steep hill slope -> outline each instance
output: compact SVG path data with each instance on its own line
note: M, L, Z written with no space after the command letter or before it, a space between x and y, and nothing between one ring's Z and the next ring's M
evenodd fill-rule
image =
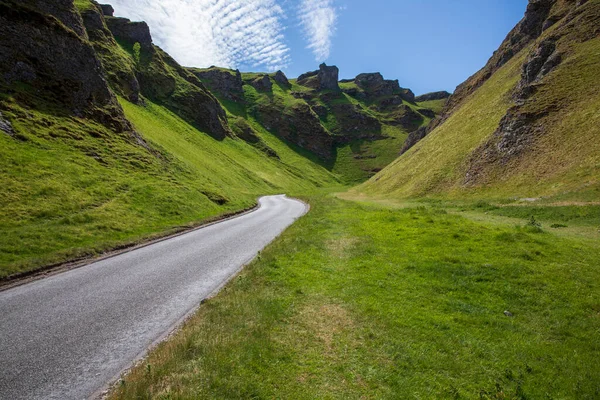
M48 2L1 0L0 6L0 183L3 189L0 193L0 277L113 248L164 231L251 206L259 195L289 191L311 191L317 187L338 185L338 179L323 167L292 150L269 132L263 135L273 152L266 152L235 137L228 124L225 111L199 80L150 43L145 24L132 24L114 19L122 34L116 39L96 4L79 0L75 9L72 1ZM144 44L129 46L127 40L136 34Z
M600 113L600 36L600 1L539 0L530 2L525 17L509 35L484 68L460 86L449 100L441 116L432 124L424 138L387 168L356 190L380 196L405 197L424 195L444 196L549 197L557 199L598 200L600 196Z

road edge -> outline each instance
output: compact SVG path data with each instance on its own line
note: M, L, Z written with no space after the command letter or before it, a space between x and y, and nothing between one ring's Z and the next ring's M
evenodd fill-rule
M96 400L105 400L116 385L134 368L143 362L152 350L160 344L164 342L177 333L192 316L197 313L202 305L219 294L222 289L230 282L239 275L242 270L256 259L260 254L262 250L254 256L243 262L239 268L226 278L214 289L206 296L199 300L198 304L192 308L161 335L156 339L144 350L137 355L132 361L130 365L122 370L102 387L92 394L89 399ZM307 215L311 208L308 202L298 198L286 196L284 193L283 196L289 199L295 200L303 204L305 208L304 212L299 216L274 239L265 246L265 248L275 241L278 238L291 226L299 219ZM260 202L256 209L260 208ZM261 196L258 200L265 196ZM243 214L251 212L249 211ZM234 217L228 219L234 219Z
M117 246L112 250L105 251L99 255L66 261L41 267L34 270L11 275L0 279L0 292L2 292L35 281L43 279L82 267L142 248L213 225L222 222L237 218L258 210L261 206L259 200L265 196L260 196L252 207L212 217L200 222L192 223L192 227L177 227L172 229L157 233L152 237L147 238Z

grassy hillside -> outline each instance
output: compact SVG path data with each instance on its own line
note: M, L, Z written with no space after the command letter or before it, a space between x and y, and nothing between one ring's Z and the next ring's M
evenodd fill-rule
M395 198L422 196L521 198L549 197L555 200L570 200L593 201L600 198L600 144L598 140L600 116L597 111L600 105L600 38L594 34L600 21L600 1L588 2L549 29L499 69L480 87L466 98L444 123L391 165L356 190L368 195ZM547 75L534 81L533 92L522 104L515 105L524 64L531 65L533 58L548 41L556 41L555 54L559 54L561 62ZM524 134L522 145L513 145L514 154L499 157L495 148L502 138L497 135L501 120L510 108L510 113L522 115L532 120L528 133Z
M432 119L417 112L430 104L419 105L398 97L400 92L370 98L368 93L353 82L339 82L340 91L316 90L298 83L296 79L290 79L287 84L278 82L275 74L245 73L214 67L207 69L191 68L219 99L229 116L230 124L235 125L237 120L244 119L255 132L264 133L269 132L281 138L295 151L320 163L349 184L362 182L375 174L397 157L409 132L429 123ZM270 87L258 86L254 83L262 78L267 80ZM380 105L395 98L399 99L397 103L390 102L386 107ZM439 102L432 102L431 106L439 110ZM407 109L410 115L405 116Z
M141 146L136 138L117 134L86 119L56 116L50 112L26 110L6 96L0 101L3 115L11 121L16 132L15 138L0 133L0 180L2 184L0 218L0 277L33 269L44 265L93 254L161 232L201 221L213 216L250 207L259 195L284 192L293 188L310 191L316 187L337 185L337 179L322 167L298 155L276 140L271 140L271 145L277 149L280 159L275 159L240 140L229 139L219 142L194 128L163 107L148 102L146 107L137 106L123 100L122 104L127 116L149 147Z
M111 107L109 119L98 104L91 104L87 114L72 110L60 102L61 92L55 92L71 74L57 75L55 84L16 82L0 92L0 120L5 128L0 133L0 185L4 188L0 194L0 278L91 255L195 224L217 216L251 207L260 195L295 191L310 192L320 187L340 185L338 178L315 158L283 142L280 138L257 126L257 142L236 136L227 125L227 118L217 99L209 93L199 80L151 43L146 25L109 17L105 20L97 6L89 0L78 0L71 13L80 12L89 37L78 37L62 24L60 32L84 51L95 71L99 86L109 84L113 92L120 96L119 101L110 93L106 108ZM115 39L107 27L111 24L125 24L129 30L121 30L120 41ZM28 9L15 17L20 26L27 26ZM140 45L131 42L128 32L135 32L146 41ZM73 87L85 87L86 81L67 82ZM234 115L230 113L233 128L237 127ZM101 62L103 69L98 71L96 61ZM201 129L205 125L216 130Z
M600 297L597 232L588 230L581 236L550 227L547 218L562 220L574 228L580 223L567 215L542 216L542 228L528 223L528 218L505 221L473 219L470 214L458 215L450 205L419 202L403 208L392 208L372 203L359 204L320 196L311 197L311 213L303 217L213 299L205 303L198 312L172 339L162 344L116 386L112 399L166 398L283 398L306 399L412 398L511 399L547 398L596 399L600 389L596 361L599 356ZM481 205L462 205L471 211Z
M461 191L464 172L469 155L482 144L485 139L493 133L502 117L510 106L510 93L520 78L520 68L526 56L524 51L508 63L489 80L456 112L441 126L392 163L380 173L355 189L366 194L382 194L398 197L417 196Z

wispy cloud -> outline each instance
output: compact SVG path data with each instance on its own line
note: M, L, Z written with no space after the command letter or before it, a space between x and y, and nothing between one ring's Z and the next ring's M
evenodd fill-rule
M206 67L212 65L234 68L263 68L270 71L285 68L290 62L290 50L285 42L283 21L286 17L282 8L274 0L108 0L114 7L117 15L136 20L144 20L149 24L155 43L162 47L181 63L188 66Z
M324 61L329 57L332 44L332 38L336 28L337 16L336 8L334 6L334 0L301 0L298 13L301 24L308 42L308 48L311 49L315 57L318 62Z

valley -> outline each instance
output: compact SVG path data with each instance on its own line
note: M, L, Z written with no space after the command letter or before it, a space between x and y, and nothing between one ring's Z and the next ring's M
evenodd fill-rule
M44 286L43 274L74 263L96 270L96 259L254 208L262 196L285 194L310 204L310 211L281 233L252 248L258 255L236 276L233 270L244 265L232 237L209 237L223 270L231 270L218 294L196 293L190 304L202 305L175 332L149 352L115 382L107 395L110 399L235 398L367 398L592 399L600 397L600 377L596 364L600 351L600 0L530 0L523 19L511 30L484 67L451 92L439 91L418 95L390 77L369 70L344 80L338 66L323 64L294 78L281 71L249 72L215 66L204 68L183 66L154 42L149 24L120 17L118 9L90 0L0 0L0 284L17 285L25 278L42 273L34 284ZM151 273L161 286L178 279L138 262L135 277ZM99 281L114 280L133 265L116 262ZM268 219L255 225L245 238L271 226ZM65 360L44 363L44 368L73 367ZM185 262L194 263L210 265L199 252ZM13 315L3 328L17 329L19 318ZM134 361L135 354L120 364L118 370ZM8 300L15 291L10 288L1 292ZM88 316L99 309L90 302ZM174 271L183 265L172 257ZM36 316L20 324L38 323Z

